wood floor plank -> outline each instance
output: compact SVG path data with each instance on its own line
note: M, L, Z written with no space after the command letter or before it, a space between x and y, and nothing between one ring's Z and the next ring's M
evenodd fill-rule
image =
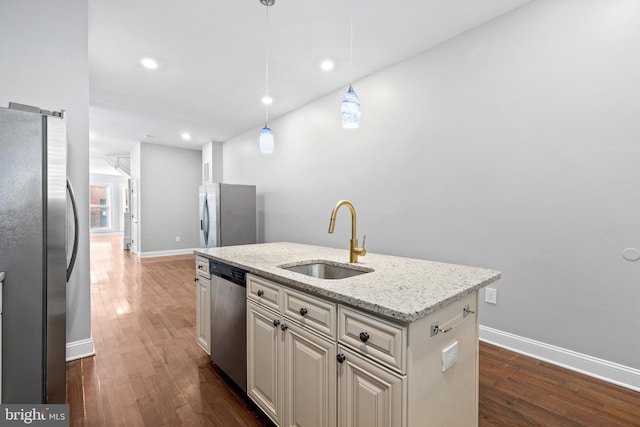
M590 427L619 426L640 427L640 393L636 392L541 361L511 352L482 342L480 348L480 406L479 423L480 427L513 425L532 426L586 426Z
M219 370L195 341L195 263L193 255L140 259L123 250L120 236L91 238L91 271L92 333L97 355L67 363L67 390L71 426L138 427L160 426L269 427L273 425ZM626 389L484 343L480 343L479 427L535 426L640 427L640 393Z
M273 425L236 389L229 385L195 341L195 263L193 255L145 259L140 259L121 249L121 239L117 237L98 237L91 240L91 265L92 333L96 350L96 356L67 363L67 386L71 426L228 426L265 427Z

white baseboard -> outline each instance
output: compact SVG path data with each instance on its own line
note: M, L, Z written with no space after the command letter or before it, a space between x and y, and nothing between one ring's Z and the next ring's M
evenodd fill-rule
M480 330L480 340L534 358L556 365L636 391L640 391L640 370L562 348L481 325Z
M143 252L138 252L137 255L140 258L161 257L166 256L170 256L188 254L193 254L195 249L193 248L184 248L186 249L181 249L161 251Z
M93 356L95 352L94 344L92 338L81 340L72 342L66 343L66 362L86 357Z

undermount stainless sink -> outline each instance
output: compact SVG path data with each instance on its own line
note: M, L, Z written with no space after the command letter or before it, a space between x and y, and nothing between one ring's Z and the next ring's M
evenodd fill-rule
M321 279L342 279L368 273L374 271L373 269L362 267L356 267L348 264L344 264L328 261L315 261L315 260L300 264L299 262L294 265L281 265L280 268L290 271Z

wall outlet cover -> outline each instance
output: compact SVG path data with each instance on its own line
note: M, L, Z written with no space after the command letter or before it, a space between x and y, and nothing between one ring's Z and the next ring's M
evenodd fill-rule
M446 347L442 351L442 372L444 372L453 366L457 362L458 350L458 343L459 342L455 341Z
M488 303L493 304L497 304L497 289L493 288L485 288L485 302Z

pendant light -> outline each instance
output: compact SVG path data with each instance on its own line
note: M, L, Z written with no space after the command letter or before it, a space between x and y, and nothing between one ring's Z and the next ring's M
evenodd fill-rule
M259 145L261 153L268 154L272 153L274 149L274 137L272 132L268 125L268 107L271 102L268 92L268 86L269 52L269 7L275 4L275 0L260 0L260 3L266 6L266 23L265 46L265 95L262 102L265 104L265 124L260 133L259 138Z
M351 0L350 3L350 71L351 75L349 88L342 102L341 113L341 117L342 127L346 129L352 129L360 127L361 112L360 101L356 93L353 89L352 83L353 81L353 0Z

